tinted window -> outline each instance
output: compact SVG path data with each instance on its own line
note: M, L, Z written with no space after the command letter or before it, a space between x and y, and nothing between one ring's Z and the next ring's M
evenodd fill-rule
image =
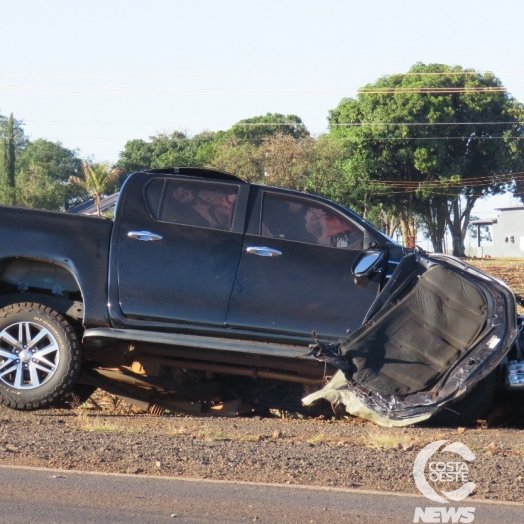
M160 216L160 220L180 224L211 228L230 231L238 192L238 186L228 184L179 180L169 180L166 190Z
M150 182L146 185L145 193L147 205L152 216L157 220L159 210L162 190L164 183L164 179L155 179Z
M261 236L279 238L325 246L361 250L363 245L363 231L346 217L326 206L306 199L269 193L265 193L262 213Z

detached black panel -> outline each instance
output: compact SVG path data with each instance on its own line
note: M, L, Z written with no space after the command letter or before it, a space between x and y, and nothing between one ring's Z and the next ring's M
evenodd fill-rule
M383 395L405 395L426 389L437 381L463 353L471 347L486 325L488 305L484 296L474 285L452 271L441 266L434 266L415 280L405 295L382 315L377 315L375 324L362 326L341 348L341 353L354 367L353 380Z

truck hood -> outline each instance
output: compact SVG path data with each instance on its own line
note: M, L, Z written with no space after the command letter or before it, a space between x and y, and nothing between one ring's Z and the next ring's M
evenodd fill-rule
M493 371L510 349L517 335L516 305L514 295L505 284L452 257L441 255L425 255L414 253L404 257L392 277L368 312L363 324L342 343L329 345L317 344L311 347L312 354L318 359L332 363L340 370L323 389L303 399L306 406L321 398L328 400L334 407L341 406L348 412L387 426L411 424L429 418L441 408L463 396L477 383Z

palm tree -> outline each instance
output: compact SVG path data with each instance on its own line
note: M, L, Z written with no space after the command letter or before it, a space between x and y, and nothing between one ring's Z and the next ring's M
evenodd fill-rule
M82 186L88 193L94 197L97 208L97 215L101 216L100 202L101 196L107 193L117 182L123 171L120 167L115 168L110 163L90 163L84 160L83 165L83 178L72 176L69 178L69 182Z

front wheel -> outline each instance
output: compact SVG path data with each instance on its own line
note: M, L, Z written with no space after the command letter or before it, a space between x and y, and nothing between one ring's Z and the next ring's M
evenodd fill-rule
M474 425L478 419L483 418L488 412L496 395L498 378L498 370L496 369L473 387L471 391L465 396L456 402L445 407L430 419L429 424L450 427L465 426Z
M30 303L18 303L0 309L0 403L13 409L28 410L43 408L62 400L72 388L79 373L81 361L81 350L75 331L65 318L50 308L40 304Z

